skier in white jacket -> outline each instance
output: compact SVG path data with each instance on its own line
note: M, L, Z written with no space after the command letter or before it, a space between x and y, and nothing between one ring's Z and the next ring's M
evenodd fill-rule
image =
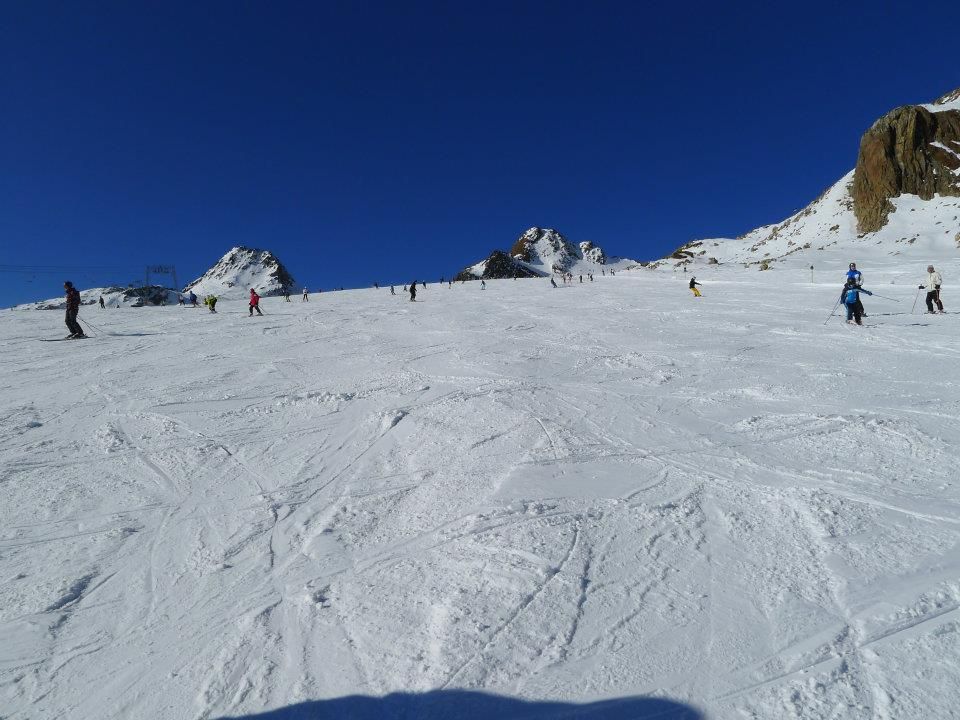
M927 292L926 297L927 312L933 314L935 313L933 305L936 303L939 313L944 313L943 305L940 299L940 291L942 280L940 273L935 270L934 266L930 265L927 269L928 275L925 284L919 286L920 290L926 288Z

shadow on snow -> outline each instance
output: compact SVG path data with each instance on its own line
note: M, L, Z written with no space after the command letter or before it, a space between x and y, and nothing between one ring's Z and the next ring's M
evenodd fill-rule
M423 694L396 693L381 697L355 695L326 700L310 701L251 715L219 718L222 720L238 720L242 717L248 720L655 720L703 720L703 715L692 707L668 700L644 697L629 697L584 704L547 701L534 701L469 691L432 691Z

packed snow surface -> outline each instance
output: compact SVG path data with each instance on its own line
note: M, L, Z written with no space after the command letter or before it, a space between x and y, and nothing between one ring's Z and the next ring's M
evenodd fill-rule
M894 299L864 298L869 316L862 329L828 318L848 257L819 260L816 270L698 267L704 298L692 298L685 273L635 269L553 290L546 279L428 286L414 303L381 289L313 295L309 303L264 300L265 317L248 318L242 302L222 301L219 314L177 307L80 311L96 328L90 340L41 343L65 333L59 313L0 312L4 370L0 400L0 713L5 718L209 718L247 715L309 703L310 717L557 718L707 717L917 719L957 717L960 670L960 315L910 314L927 259L910 264L880 252L859 260L870 289ZM960 262L940 263L947 311L960 308Z

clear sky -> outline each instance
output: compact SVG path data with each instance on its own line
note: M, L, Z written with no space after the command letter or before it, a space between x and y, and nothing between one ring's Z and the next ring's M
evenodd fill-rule
M58 295L68 277L81 287L137 280L148 263L176 264L181 285L201 273L235 244L272 249L301 283L326 288L449 276L536 225L557 228L574 241L592 240L612 254L650 260L695 237L732 236L788 216L854 166L860 134L880 115L897 105L929 101L960 85L956 38L960 3L808 2L801 3L487 2L30 2L0 4L0 305Z

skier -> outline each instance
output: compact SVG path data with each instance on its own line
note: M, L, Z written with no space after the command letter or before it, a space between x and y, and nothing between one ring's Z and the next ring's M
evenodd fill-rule
M593 282L594 281L593 274L591 273L588 274L589 280L591 282Z
M422 284L422 288L425 289L426 289L427 285L424 281Z
M99 305L101 309L105 309L105 302L103 297L102 294L99 298Z
M284 299L285 297L285 302L291 302L289 288L285 287L283 289Z
M302 298L302 302L308 302L308 291L306 287L303 288Z
M697 288L703 285L696 282L696 277L691 277L689 284L689 288L692 292L695 297L702 297L702 295Z
M70 281L65 281L64 284L66 304L66 309L65 322L70 332L68 339L78 339L86 337L82 329L77 320L81 299L79 293Z
M182 307L186 306L185 305L185 301L184 298L182 294L178 294L178 305Z
M259 302L260 298L253 288L250 289L249 306L249 316L253 316L254 309L258 314L262 316L263 314L259 307Z
M579 275L579 283L583 283L583 274Z
M391 285L390 288L390 293L391 295L395 295L395 289L393 285Z
M926 288L927 292L925 299L929 314L935 314L933 307L935 302L939 313L945 313L943 305L940 299L940 289L942 282L942 278L939 272L935 271L934 266L930 265L927 268L928 276L925 284L920 285L919 289Z
M486 285L485 284L485 280L481 279L481 289L484 290L485 290Z
M557 288L558 287L553 277L551 277L550 280L550 282L553 288Z
M846 275L846 280L853 280L856 285L858 286L862 285L862 274L857 268L856 263L851 262L848 267L848 271Z
M416 301L416 286L417 284L415 280L414 282L410 284L409 289L410 297L410 301Z
M208 308L211 313L216 313L215 307L218 299L215 295L209 295L204 299L204 303Z
M379 289L379 286L377 282L376 283L375 281L374 286L375 289Z
M853 278L849 278L846 283L841 294L840 301L845 305L847 313L847 323L852 324L862 325L861 319L862 315L861 310L862 306L859 300L859 294L862 292L872 296L872 292L869 291L856 284Z
M198 307L197 302L198 302L198 298L196 294L192 291L191 290L189 298L190 300L191 306L195 308Z
M862 286L863 279L862 274L857 268L856 263L850 263L848 267L848 271L846 275L846 280L851 281L858 287ZM866 313L861 300L858 299L858 307L861 317L867 317Z

